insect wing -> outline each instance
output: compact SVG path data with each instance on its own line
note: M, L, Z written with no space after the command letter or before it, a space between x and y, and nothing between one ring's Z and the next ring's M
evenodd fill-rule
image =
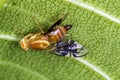
M74 43L77 45L76 50L77 48L77 52L73 54L76 54L76 57L81 57L87 54L87 52L88 52L86 48L77 42Z
M55 25L60 25L65 18L66 18L67 14L64 14L61 18L56 21L50 28L51 29L47 29L49 30L44 34L50 33L53 29L55 27L57 26Z

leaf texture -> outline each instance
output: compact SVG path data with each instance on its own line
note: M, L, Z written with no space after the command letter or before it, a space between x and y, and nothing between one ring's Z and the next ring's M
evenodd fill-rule
M24 36L18 32L17 31L23 32L25 34L38 32L40 31L31 17L35 16L43 29L46 31L54 22L55 21L64 13L68 13L68 15L66 19L62 24L73 24L73 28L67 33L72 34L72 38L71 36L67 37L77 41L83 45L87 48L89 52L87 56L85 56L81 58L95 65L103 72L107 74L112 80L119 80L120 78L119 70L120 62L120 48L120 44L119 46L120 40L120 25L117 23L103 16L85 8L68 1L58 0L60 1L54 0L9 0L9 1L6 5L0 12L0 23L1 21L0 28L0 35L3 35L3 37L0 36L0 47L1 45L0 52L0 79L3 80L57 80L105 80L107 79L98 72L92 69L89 65L85 65L84 62L79 61L74 58L70 58L57 56L51 53L47 50L37 51L32 49L26 52L21 49L19 43L18 45L19 40ZM10 37L5 38L6 35L9 35ZM8 39L12 36L14 38L10 39ZM99 7L104 10L104 7ZM85 5L87 1L89 2L91 1L87 0L85 3ZM92 0L90 4L92 5ZM92 6L96 7L97 10L97 6ZM97 2L94 3L97 4Z

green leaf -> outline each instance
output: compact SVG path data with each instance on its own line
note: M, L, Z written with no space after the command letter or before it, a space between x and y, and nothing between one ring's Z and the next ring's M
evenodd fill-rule
M116 0L116 2L108 0L103 3L101 1L95 2L94 2L90 0L77 0L77 4L74 0L63 1L63 0L56 1L58 0L9 0L9 2L4 6L0 12L0 23L1 21L0 28L0 47L1 45L0 52L0 80L112 80L119 80L120 78L119 70L120 62L120 44L119 46L120 40L120 28L119 11L118 7L119 5L118 0ZM85 56L81 58L60 57L53 54L46 50L39 51L30 49L30 50L26 52L20 48L19 41L24 36L18 32L17 31L23 32L25 34L39 32L39 30L36 25L32 18L34 16L36 17L44 30L47 30L60 16L64 13L68 13L68 15L66 19L62 24L73 24L73 28L67 33L72 34L72 38L72 39L77 41L83 45L88 49L89 53ZM113 6L114 4L114 7L107 8L109 7L107 6ZM69 35L68 39L71 38ZM100 5L105 5L103 6Z
M2 8L7 1L8 0L1 0L0 3L0 10Z

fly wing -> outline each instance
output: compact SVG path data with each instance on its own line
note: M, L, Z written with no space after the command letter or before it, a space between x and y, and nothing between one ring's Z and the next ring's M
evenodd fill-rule
M83 46L77 42L74 43L78 45L77 46L76 49L77 47L77 52L73 54L77 55L76 56L76 57L80 57L85 56L88 52L88 50Z
M60 25L65 18L66 18L67 14L63 14L63 16L54 23L50 28L50 30L49 28L47 32L45 32L45 34L50 33L53 29L53 28L57 26L55 25Z

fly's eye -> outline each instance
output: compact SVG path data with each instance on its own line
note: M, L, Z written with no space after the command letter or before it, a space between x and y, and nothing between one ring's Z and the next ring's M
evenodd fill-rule
M26 40L27 39L22 39L20 42L20 44L21 48L25 50L26 52L28 49L28 44Z

